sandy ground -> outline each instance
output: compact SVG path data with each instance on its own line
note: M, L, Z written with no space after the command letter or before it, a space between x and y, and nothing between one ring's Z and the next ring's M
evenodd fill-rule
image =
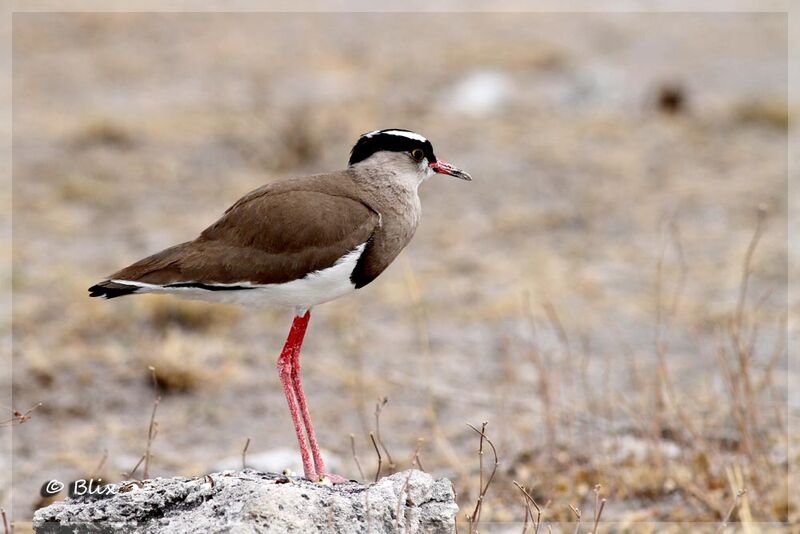
M609 500L603 518L618 521L720 521L742 485L749 490L733 518L783 522L798 515L786 496L785 471L798 460L786 456L786 354L781 342L787 307L787 178L786 23L780 15L406 15L402 14L80 15L27 14L14 16L13 275L13 408L23 410L42 402L30 420L13 428L13 513L19 522L31 517L42 482L54 478L69 480L92 473L107 451L102 471L108 479L130 470L144 451L153 395L148 366L156 366L162 390L151 475L202 474L224 458L238 455L249 436L251 455L295 444L273 364L291 322L287 310L254 311L147 296L106 301L86 298L86 288L111 271L168 245L191 239L242 194L268 181L343 167L356 136L372 129L401 126L429 136L438 155L470 171L474 183L434 178L422 188L423 222L410 246L387 272L361 292L315 309L304 353L304 377L319 436L348 476L360 478L350 452L350 433L369 479L377 465L368 438L377 398L388 397L380 422L382 438L399 467L408 466L418 437L426 470L453 478L466 514L476 498L478 436L465 425L486 421L502 462L483 509L484 521L521 521L524 508L513 479L528 486L552 519L571 520L569 504L591 510L595 483ZM745 255L761 208L763 222L741 316L736 313Z

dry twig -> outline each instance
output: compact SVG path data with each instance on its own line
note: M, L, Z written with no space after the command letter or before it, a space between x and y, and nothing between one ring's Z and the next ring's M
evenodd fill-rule
M569 507L576 517L576 525L575 529L574 534L579 534L580 530L581 522L581 510L575 507L570 504Z
M678 258L679 273L668 304L664 304L666 300L664 293L664 263L668 244L664 239L656 266L655 299L655 328L654 339L656 355L657 369L656 377L657 385L655 389L658 412L653 421L652 429L654 442L658 437L663 424L663 400L668 401L686 430L691 434L694 439L699 439L699 433L694 430L691 419L684 412L678 401L673 379L667 364L667 356L669 349L668 339L671 326L675 319L685 288L688 270L679 228L673 219L668 222L667 228L671 238L672 245ZM661 461L660 452L657 460Z
M718 533L723 531L727 526L730 519L734 511L738 505L742 497L746 493L746 489L739 489L736 493L733 501L731 505L717 530Z
M537 330L529 294L524 293L525 304L524 309L531 335L530 352L530 358L536 368L538 377L538 393L544 412L545 440L548 459L552 459L555 453L556 439L556 419L554 405L553 381L547 354L540 350L537 341ZM552 305L544 307L559 338L567 335L560 326L554 309Z
M242 470L246 469L246 455L250 444L251 438L247 436L245 444L242 451Z
M401 515L400 513L404 502L406 502L407 496L404 500L403 496L407 491L411 476L414 471L409 471L409 472L405 479L404 484L398 496L398 500L397 504L396 513L398 532L400 532L400 519ZM408 518L404 516L403 532L407 532L407 524Z
M600 519L606 502L606 498L600 499L600 491L601 487L598 483L594 488L595 498L595 514L593 527L592 534L596 534Z
M355 440L355 436L351 432L350 436L350 440L352 457L357 467L360 477L360 481L365 479L361 465L358 457L356 451Z
M415 465L423 472L427 472L426 471L421 463L420 456L419 458L419 453L424 442L424 438L418 438L413 457L411 462L412 466Z
M142 463L145 459L145 455L142 455L131 471L127 473L123 473L123 476L127 479L132 479L134 475Z
M103 454L100 461L93 471L90 474L89 478L94 480L95 475L100 473L104 466L107 460L108 456L108 450L104 448Z
M0 427L9 426L13 425L14 423L23 424L31 419L31 413L43 404L40 402L24 412L21 412L17 410L13 411L12 417L10 419L0 422Z
M380 415L384 406L388 403L388 397L381 397L376 404L375 413L375 437L377 441L387 458L388 464L390 471L394 470L396 466L387 448L381 438L380 427Z
M381 470L382 464L382 457L374 435L371 431L369 435L371 440L378 459L378 463L375 475L374 481L377 482L379 478Z
M764 223L766 215L766 209L762 204L758 209L757 215L756 228L746 251L743 263L742 274L740 281L740 287L735 316L735 323L739 332L742 328L744 312L748 289L750 276L752 273L752 259L764 230Z
M534 534L537 534L539 530L541 522L541 509L527 490L516 481L513 481L514 485L523 493L525 500L526 507L525 524L523 528L523 533L526 533L528 518L530 517L533 522L534 528ZM533 511L531 505L536 509L536 516L534 519Z
M772 361L776 361L783 355L782 332L778 336L778 344L762 377L762 382L754 384L752 364L756 339L758 332L758 323L747 318L757 313L762 301L755 303L750 311L746 314L753 258L764 231L764 222L767 210L760 205L755 229L744 255L736 308L728 324L716 330L717 344L717 356L732 407L732 413L739 435L739 449L748 456L751 462L756 462L755 455L763 450L758 427L758 417L757 398L771 371ZM729 334L730 349L723 341L723 333Z
M407 491L408 487L413 471L410 471L406 477L404 484L398 497L398 501L396 511L396 516L398 523L397 527L400 532L400 514L402 505L406 500L402 497ZM411 466L418 465L418 459L419 451L424 440L418 437L415 449L412 455L411 462ZM407 524L408 518L406 517L406 521L403 526L403 532L407 532Z
M497 452L495 447L491 440L486 436L485 431L488 422L483 422L480 430L468 423L469 427L480 435L479 448L479 493L473 513L468 518L470 525L470 534L477 534L477 527L480 521L480 517L483 503L489 487L496 473L499 463ZM488 443L492 450L494 458L494 465L489 477L484 485L483 466L484 442Z
M742 410L741 414L747 429L742 437L746 448L745 452L752 457L759 443L754 439L754 435L748 430L756 429L755 400L755 395L751 377L751 364L753 353L751 345L743 333L745 329L744 316L750 278L752 271L752 260L764 231L764 224L767 208L759 205L755 230L747 248L743 262L739 294L731 331L732 339L738 363L737 376L739 383L741 399L740 405ZM751 340L756 337L756 324L752 326Z
M143 478L146 479L149 477L149 467L151 455L151 449L152 443L156 436L157 432L157 423L155 419L157 409L161 399L158 383L156 376L156 369L152 366L147 367L151 372L154 390L154 399L148 431L148 436L146 449L144 457Z

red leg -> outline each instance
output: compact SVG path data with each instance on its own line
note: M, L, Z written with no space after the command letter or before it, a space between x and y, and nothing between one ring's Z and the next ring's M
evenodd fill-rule
M304 424L315 466L316 472L318 476L325 474L325 468L318 445L308 409L302 386L300 375L301 366L300 363L301 344L297 344L293 356L292 375L292 382L297 403ZM301 319L307 324L310 318L310 311L306 311L305 315Z
M305 427L315 466L317 477L326 476L334 483L340 483L347 482L347 479L327 472L320 452L311 420L301 382L300 373L301 368L300 361L300 356L302 344L298 344L295 348L295 352L293 356L292 377L294 392L298 407ZM307 311L305 315L300 319L305 321L306 326L310 318L310 311Z
M293 323L277 364L280 379L293 421L300 449L304 470L305 478L316 482L318 476L311 458L303 431L303 427L294 390L292 373L295 357L295 353L299 353L305 333L309 317L308 313L303 317L295 317ZM306 404L303 399L303 407Z

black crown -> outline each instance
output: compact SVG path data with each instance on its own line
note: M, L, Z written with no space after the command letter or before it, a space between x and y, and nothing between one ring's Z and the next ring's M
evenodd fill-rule
M365 160L377 152L382 151L407 152L418 148L422 149L429 163L433 163L437 161L433 151L432 144L428 140L416 133L406 130L393 128L372 132L362 135L352 149L348 165L353 165ZM404 132L411 135L403 135Z

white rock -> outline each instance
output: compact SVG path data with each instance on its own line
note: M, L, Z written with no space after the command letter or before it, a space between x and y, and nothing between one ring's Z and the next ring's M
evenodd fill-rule
M107 498L92 500L81 498L62 501L35 511L33 525L36 533L63 532L119 532L156 534L223 533L329 533L353 534L371 531L375 534L396 532L442 534L454 532L457 508L451 483L446 479L435 480L429 475L420 471L401 472L366 486L356 483L337 484L333 486L317 484L298 477L290 477L248 469L241 471L227 471L210 474L214 484L195 484L193 479L182 477L146 480L139 491L116 492Z

